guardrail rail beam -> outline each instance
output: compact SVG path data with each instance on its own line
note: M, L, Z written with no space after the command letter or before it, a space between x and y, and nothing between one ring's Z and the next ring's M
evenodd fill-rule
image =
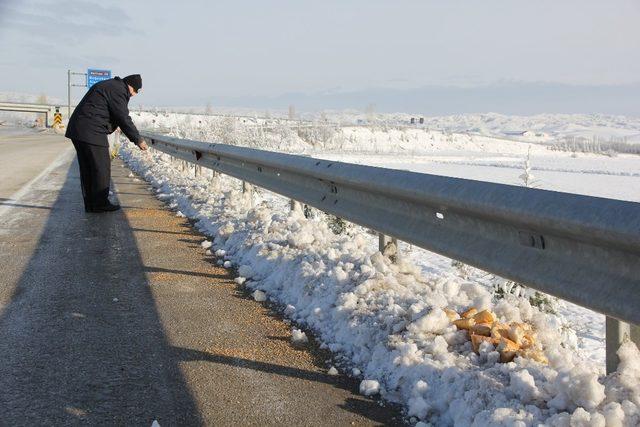
M640 324L640 203L630 202L493 183L352 164L228 145L207 143L142 132L151 145L160 151L266 189L378 232L465 263L634 325Z

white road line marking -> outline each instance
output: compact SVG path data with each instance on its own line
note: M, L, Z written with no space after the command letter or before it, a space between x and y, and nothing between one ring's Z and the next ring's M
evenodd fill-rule
M18 202L31 191L35 184L47 177L52 171L67 162L73 159L75 154L72 146L68 147L44 169L41 173L24 185L17 191L10 196L7 200L2 201L2 205L0 205L0 217L4 216L7 212L12 210L12 204Z

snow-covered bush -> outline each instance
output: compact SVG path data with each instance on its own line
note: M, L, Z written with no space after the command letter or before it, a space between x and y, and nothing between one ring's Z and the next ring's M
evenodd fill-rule
M552 144L550 148L556 150L575 152L602 154L613 157L619 154L640 154L640 143L636 143L628 142L626 137L617 137L611 136L608 140L597 135L591 137L577 136L570 135L564 136Z
M348 228L348 223L341 218L334 215L329 214L325 214L326 220L329 227L335 234L342 234L346 232Z

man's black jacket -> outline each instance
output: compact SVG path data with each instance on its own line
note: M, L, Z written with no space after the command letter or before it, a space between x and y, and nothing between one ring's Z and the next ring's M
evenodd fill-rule
M129 116L128 104L130 97L128 86L122 79L117 77L97 83L92 86L79 103L70 118L65 137L94 145L108 146L107 135L119 127L129 139L137 145L140 140L139 132Z

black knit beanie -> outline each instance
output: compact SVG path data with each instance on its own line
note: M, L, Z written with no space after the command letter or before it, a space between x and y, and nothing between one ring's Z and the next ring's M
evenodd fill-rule
M123 78L123 81L130 86L137 92L142 88L142 80L140 75L138 74L133 74L135 75L130 75Z

